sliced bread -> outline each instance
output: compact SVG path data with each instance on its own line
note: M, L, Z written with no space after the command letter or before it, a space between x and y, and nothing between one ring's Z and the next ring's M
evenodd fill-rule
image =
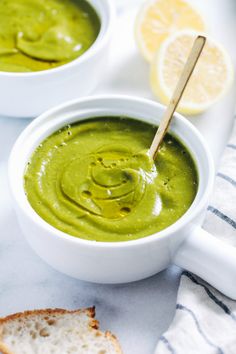
M94 319L95 315L95 307L86 309L71 311L60 309L51 309L28 311L8 316L4 318L0 319L0 352L3 354L121 354L122 352L116 337L109 332L104 333L98 330L99 322Z

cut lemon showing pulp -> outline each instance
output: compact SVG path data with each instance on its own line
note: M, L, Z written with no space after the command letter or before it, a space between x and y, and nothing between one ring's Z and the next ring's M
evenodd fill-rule
M200 58L189 81L188 85L178 107L178 111L187 114L196 114L204 111L216 101L226 92L233 80L233 68L230 57L222 46L213 40L208 38ZM154 93L165 105L169 102L195 40L198 34L190 31L180 31L166 39L161 46L154 57L151 67L151 85Z
M151 62L154 54L159 47L163 40L171 34L183 29L190 29L201 32L205 31L205 24L201 16L186 0L148 0L141 8L136 19L135 30L135 35L138 46L144 58Z

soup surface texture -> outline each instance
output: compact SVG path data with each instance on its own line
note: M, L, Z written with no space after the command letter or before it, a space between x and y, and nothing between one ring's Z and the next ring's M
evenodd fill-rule
M97 37L100 29L100 21L94 9L85 0L0 0L0 71L15 72L25 72L45 70L62 65L77 58L82 54L90 47Z
M25 189L28 200L35 211L45 220L56 228L69 234L83 239L101 241L127 241L144 237L159 231L171 225L185 213L192 203L196 195L198 182L197 172L192 158L184 146L172 136L167 134L155 162L149 157L147 149L150 145L157 127L139 121L126 118L110 117L112 118L97 118L66 126L50 136L39 145L32 155L25 172Z

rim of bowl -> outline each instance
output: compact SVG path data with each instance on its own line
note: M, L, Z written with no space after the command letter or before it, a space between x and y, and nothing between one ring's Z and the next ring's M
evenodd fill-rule
M35 223L45 231L50 233L49 237L59 237L66 241L76 244L80 244L93 247L106 248L122 248L138 246L144 244L151 243L159 239L172 237L172 234L192 220L198 213L202 211L208 200L213 187L215 166L212 155L204 138L194 125L180 114L176 112L174 116L180 123L190 129L200 142L206 154L206 158L209 168L208 178L202 195L196 205L194 205L198 192L197 193L193 202L188 209L177 221L166 228L156 233L133 240L112 242L107 242L83 239L66 233L58 229L47 222L33 209L26 196L27 208L21 203L20 198L15 197L18 192L12 185L11 171L14 167L15 151L19 150L18 146L27 135L34 126L41 123L53 114L61 110L82 102L89 102L99 100L122 100L129 101L133 103L139 102L140 103L164 110L166 106L152 100L128 95L96 95L68 101L46 111L31 122L21 133L15 143L11 151L8 166L8 172L10 184L10 188L15 201L22 212L30 218L33 223ZM192 150L185 144L191 154ZM196 169L199 171L198 164ZM177 138L181 140L176 133ZM199 176L200 181L201 176Z
M101 24L101 26L97 37L90 47L80 56L60 66L49 69L37 71L27 72L14 72L0 71L0 76L20 78L29 77L37 77L45 75L49 76L49 75L72 68L84 62L97 54L97 53L104 45L109 39L111 37L113 24L115 16L115 7L112 0L105 0L104 3L107 8L107 21L106 28L104 28L104 22L102 18L102 13L100 16L97 6L93 4L88 0L84 0L89 2L90 6L94 9L99 17Z

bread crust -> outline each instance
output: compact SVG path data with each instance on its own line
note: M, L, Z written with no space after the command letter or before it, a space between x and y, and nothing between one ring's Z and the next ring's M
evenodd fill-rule
M10 351L9 350L1 341L0 344L0 353L3 354L15 354Z
M116 336L109 331L106 331L105 334L105 336L111 340L113 344L117 354L123 354L123 352L121 348L120 344Z
M21 318L24 319L29 316L36 315L41 315L48 316L53 315L64 314L85 313L90 318L89 325L91 329L97 331L97 335L104 335L104 333L99 330L99 322L95 318L95 306L93 307L74 310L68 310L59 308L51 309L50 308L46 309L39 309L26 311L13 314L7 316L3 318L0 318L0 354L15 354L9 350L2 341L2 335L1 330L2 330L1 326L8 322L10 322ZM105 337L111 341L117 354L123 354L121 347L115 335L108 331L105 332Z
M74 310L68 310L59 308L49 309L51 308L45 309L40 309L24 311L9 315L3 318L0 318L0 325L4 324L6 322L21 318L25 318L32 315L45 315L60 314L79 313L86 313L90 318L94 318L95 316L95 307L90 307L92 308L86 308Z

